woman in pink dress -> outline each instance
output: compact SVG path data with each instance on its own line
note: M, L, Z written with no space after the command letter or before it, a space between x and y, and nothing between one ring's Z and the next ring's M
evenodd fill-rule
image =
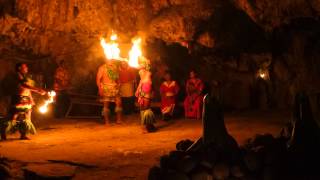
M204 86L204 85L201 79L197 78L197 75L195 71L190 71L190 77L187 81L186 86L186 93L187 95L184 102L185 116L186 118L199 119L201 118L202 112L202 103L203 97L202 93Z
M161 111L163 115L164 120L167 120L167 118L171 117L173 114L176 103L176 95L177 95L179 91L179 87L175 80L173 80L172 81L170 72L167 71L164 77L165 81L161 84L160 88L161 102Z

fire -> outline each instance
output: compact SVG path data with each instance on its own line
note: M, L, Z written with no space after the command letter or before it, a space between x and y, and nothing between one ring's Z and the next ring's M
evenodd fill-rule
M118 38L117 33L116 35L113 31L112 34L110 37L110 42L105 42L107 41L103 38L100 39L100 43L104 51L104 53L107 59L110 60L114 60L127 61L128 65L135 68L139 68L140 67L139 62L139 58L143 57L141 47L141 45L142 39L140 38L141 37L132 39L132 46L129 52L129 56L128 58L124 58L120 57L120 49L118 43L116 42Z
M101 46L103 47L104 53L107 59L113 59L120 60L120 49L118 47L118 43L115 41L118 39L117 34L113 33L112 34L110 37L110 42L106 42L104 38L101 38L100 41Z
M263 72L258 75L263 79L264 79L266 75L265 76L265 72L264 74Z
M141 38L136 38L138 39L133 39L132 41L133 45L130 51L129 52L129 60L128 62L129 66L137 68L139 67L139 63L138 61L141 56L142 56L141 45L140 46L141 42Z
M42 105L39 109L40 112L42 113L46 113L48 110L48 105L53 102L54 102L54 97L56 96L56 92L54 91L50 91L49 93L48 91L49 99L46 100L44 104L45 105Z

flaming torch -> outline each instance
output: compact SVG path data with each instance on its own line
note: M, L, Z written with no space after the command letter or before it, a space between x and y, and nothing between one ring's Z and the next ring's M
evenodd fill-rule
M46 113L48 109L48 105L53 102L54 102L54 97L56 96L56 92L55 91L52 91L48 92L49 97L45 102L39 109L40 112L42 113Z
M129 52L129 60L128 62L129 66L136 68L140 67L139 66L139 59L142 55L141 47L140 43L141 45L141 38L136 38L138 39L133 39L132 41L133 45L130 51Z
M117 38L117 34L113 33L112 34L110 38L111 41L110 42L106 42L104 38L100 38L100 43L103 48L105 56L109 60L113 59L118 60L123 59L121 58L120 57L120 49L118 47L118 43L116 41L118 37Z

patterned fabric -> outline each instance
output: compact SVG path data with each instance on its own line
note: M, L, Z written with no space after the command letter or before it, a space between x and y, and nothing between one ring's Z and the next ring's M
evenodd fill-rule
M14 111L14 113L17 112L26 112L32 109L33 104L34 104L31 97L27 96L21 96L17 95L12 98L12 102Z
M101 92L104 94L101 94L100 101L103 102L115 102L116 97L119 97L120 96L119 91L119 85L115 83L111 83L113 84L102 84L103 91Z
M105 64L106 72L108 76L111 80L116 81L119 79L119 64L116 62L112 62L115 64L109 65Z
M138 103L139 105L141 110L144 110L149 108L150 106L151 101L152 97L152 84L150 83L142 83L140 89L138 91Z
M165 82L163 82L160 87L161 101L161 110L163 114L171 114L173 113L176 102L176 96L179 90L179 88L176 82L174 81L169 82L171 83Z
M202 81L199 79L189 79L187 82L186 86L187 96L185 99L184 104L185 112L185 116L188 118L195 118L200 119L202 114L202 100L203 98L202 93L201 95L204 86Z

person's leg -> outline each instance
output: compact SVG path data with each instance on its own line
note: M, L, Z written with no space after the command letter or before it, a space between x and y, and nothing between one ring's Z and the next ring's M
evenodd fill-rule
M27 136L28 126L27 121L30 120L31 122L31 110L28 111L23 114L25 115L24 120L19 120L18 124L17 124L19 128L20 135L20 139L25 140L30 139Z
M116 117L116 123L120 124L121 122L122 124L122 102L120 97L117 97L115 101L115 105L116 105L115 109Z
M110 118L109 120L110 116L109 118L110 115L109 104L110 103L106 101L105 103L104 101L103 114L104 119L106 126L109 122L110 124Z
M0 137L0 141L3 141L7 139L6 134L6 129L8 125L8 121L4 119L0 119L0 132L1 136Z

